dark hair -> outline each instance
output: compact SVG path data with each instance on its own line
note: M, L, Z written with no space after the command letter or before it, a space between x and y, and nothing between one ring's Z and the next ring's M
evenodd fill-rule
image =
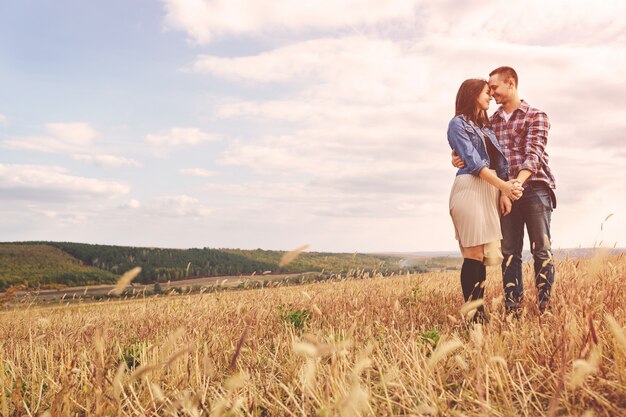
M479 110L477 104L477 100L487 83L484 79L468 79L462 83L457 93L456 102L455 116L461 115L465 115L467 119L475 123L481 127L485 126L488 122L488 118L486 110Z
M497 74L501 76L506 80L513 79L515 83L515 87L519 86L518 85L518 76L516 72L513 68L506 66L502 66L493 70L489 75L490 76Z

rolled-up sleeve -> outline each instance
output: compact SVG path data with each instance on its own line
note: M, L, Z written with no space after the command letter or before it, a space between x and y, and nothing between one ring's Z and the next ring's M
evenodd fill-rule
M450 146L463 161L468 172L474 175L478 176L480 172L484 167L488 167L488 161L484 160L479 154L471 140L469 135L465 128L465 124L459 118L455 117L449 123L447 135Z
M526 139L525 154L525 158L519 170L527 170L534 174L536 174L541 168L544 158L544 154L547 143L548 133L550 126L548 118L546 114L542 112L537 112L533 117L529 127Z

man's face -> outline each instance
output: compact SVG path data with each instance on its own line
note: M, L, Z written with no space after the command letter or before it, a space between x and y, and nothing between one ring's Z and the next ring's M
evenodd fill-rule
M491 95L495 100L497 104L501 104L506 101L512 93L512 80L505 81L499 74L494 74L489 78L488 83Z

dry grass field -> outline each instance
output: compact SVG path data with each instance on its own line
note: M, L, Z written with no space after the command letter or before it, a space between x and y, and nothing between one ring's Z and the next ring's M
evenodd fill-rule
M558 260L552 312L539 317L534 302L530 265L525 265L526 306L524 315L518 319L504 316L500 272L494 269L489 270L485 305L492 318L488 324L468 327L464 322L458 273L451 271L410 276L336 281L298 286L204 294L8 310L0 313L0 416L487 416L626 416L626 255L608 258L599 255L591 260Z

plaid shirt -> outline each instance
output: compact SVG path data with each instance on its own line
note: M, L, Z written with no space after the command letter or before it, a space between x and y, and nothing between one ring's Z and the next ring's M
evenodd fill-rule
M491 116L490 120L492 129L495 133L503 152L509 163L509 178L516 178L519 172L524 169L532 173L527 181L541 181L547 183L550 188L555 189L555 179L548 165L549 156L545 150L550 123L547 114L537 109L530 107L523 99L519 106L515 109L508 122L505 120L502 106Z

